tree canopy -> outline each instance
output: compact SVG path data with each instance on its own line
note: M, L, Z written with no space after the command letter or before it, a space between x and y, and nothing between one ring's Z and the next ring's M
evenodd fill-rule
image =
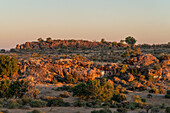
M128 36L127 38L126 36L125 42L131 45L134 45L136 42L137 41L134 37Z
M18 63L17 59L13 58L15 57L10 57L7 55L0 55L0 77L3 77L1 76L6 75L8 77L13 76L15 72L17 72L19 68L17 64Z

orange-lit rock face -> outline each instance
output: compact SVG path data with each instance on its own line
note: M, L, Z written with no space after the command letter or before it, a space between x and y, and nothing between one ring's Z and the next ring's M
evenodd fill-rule
M159 63L159 61L156 57L151 54L145 54L139 57L139 63L138 61L139 65L144 66L149 66L150 64Z

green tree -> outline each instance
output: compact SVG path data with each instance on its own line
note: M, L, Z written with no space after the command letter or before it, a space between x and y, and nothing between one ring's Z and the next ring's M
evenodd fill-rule
M5 53L5 49L1 49L1 51L0 52Z
M6 98L4 97L9 98L15 97L16 98L21 98L27 94L27 93L33 89L30 88L32 88L28 81L24 81L24 80L19 81L17 80L18 81L13 81L11 82L10 80L6 79L7 80L2 80L0 83L0 98Z
M102 37L101 42L104 43L105 41L104 37L103 39Z
M134 37L128 36L127 38L126 36L125 42L130 45L131 45L132 48L133 46L136 42L137 41Z
M26 82L23 80L20 81L17 81L13 82L10 86L10 91L9 89L10 94L14 95L16 99L18 96L19 98L23 97L28 90L29 85L27 80Z
M15 57L10 57L7 55L0 55L0 76L1 78L4 74L5 75L9 77L15 75L13 74L17 72L19 68L17 64L18 63L17 59L13 58Z
M41 38L39 38L37 39L39 43L45 41Z
M0 84L0 98L4 98L7 97L7 98L11 97L11 93L10 95L9 92L11 82L10 81L6 79L6 80L1 81Z
M52 42L52 38L50 37L49 37L45 40L49 43Z

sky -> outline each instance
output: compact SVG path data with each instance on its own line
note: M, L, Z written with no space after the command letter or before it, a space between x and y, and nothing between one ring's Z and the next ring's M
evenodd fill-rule
M20 44L24 43L28 41L35 41L40 37L44 39L50 37L53 39L81 39L95 41L99 41L103 38L108 41L119 41L126 38L128 36L132 36L137 39L137 42L141 44L142 43L154 44L166 43L170 42L170 0L0 0L0 49L5 49L14 48L16 44Z

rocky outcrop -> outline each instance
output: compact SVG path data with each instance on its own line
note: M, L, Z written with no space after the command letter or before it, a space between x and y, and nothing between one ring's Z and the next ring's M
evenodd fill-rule
M21 77L30 80L28 81L37 82L48 82L56 80L62 82L64 82L67 75L71 75L76 79L80 81L86 81L95 79L96 77L100 77L101 75L101 74L100 70L94 67L92 68L90 68L91 62L85 59L77 59L69 57L71 58L69 59L64 59L56 60L49 58L42 58L40 59L36 58L32 58L25 60L19 60L19 62L18 64L20 68L19 73Z
M127 44L117 45L112 45L112 42L103 42L105 43L93 41L79 40L54 40L50 42L45 41L39 42L27 42L24 44L18 45L17 44L16 49L36 49L34 50L39 49L50 49L65 48L91 48L102 47L117 46L125 47L129 46Z
M145 54L139 57L138 65L143 66L148 66L155 63L159 63L159 61L156 57L151 54Z

